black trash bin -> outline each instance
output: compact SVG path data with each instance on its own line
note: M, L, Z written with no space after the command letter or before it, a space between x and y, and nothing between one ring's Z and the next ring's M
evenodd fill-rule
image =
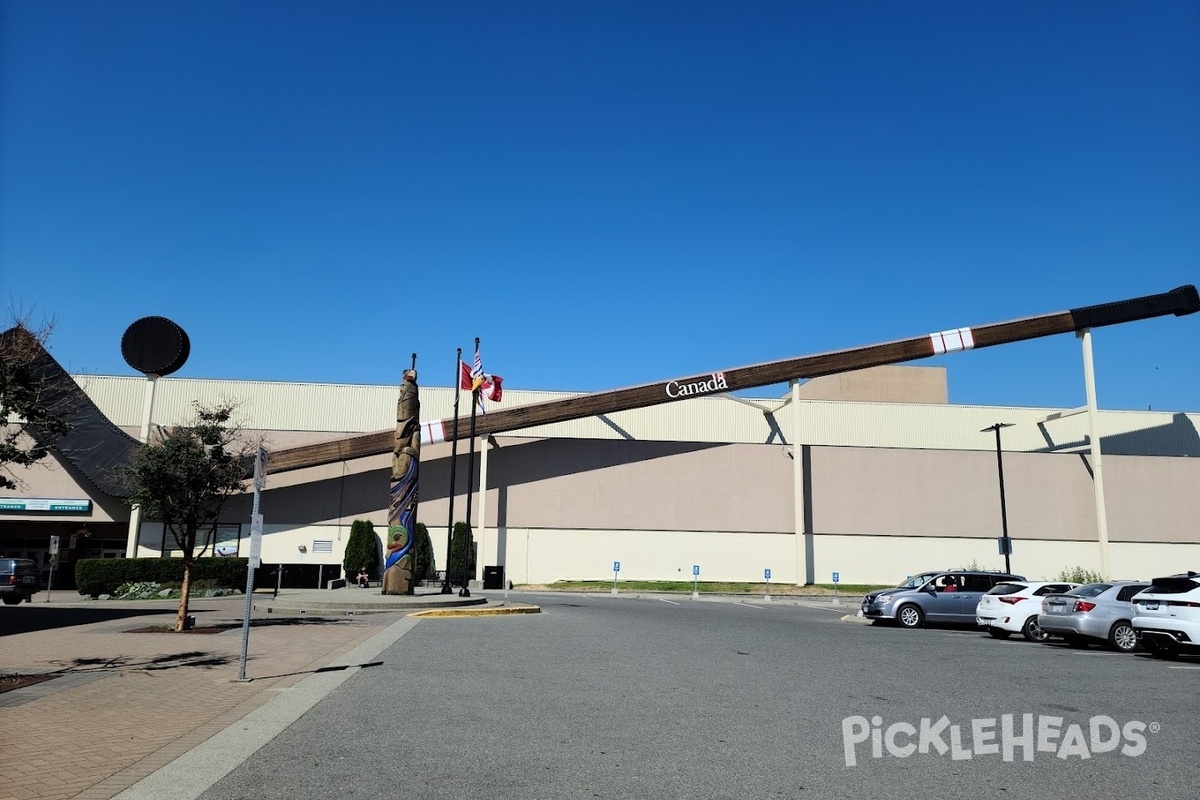
M483 570L483 589L488 590L496 590L504 588L504 566L485 566Z

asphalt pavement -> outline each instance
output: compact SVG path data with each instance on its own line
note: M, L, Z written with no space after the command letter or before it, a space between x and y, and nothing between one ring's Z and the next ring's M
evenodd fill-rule
M306 797L685 798L936 796L999 796L1012 798L1148 796L1192 800L1200 795L1194 728L1200 706L1200 661L1162 662L1143 656L994 639L970 629L903 630L841 621L854 607L706 598L513 593L513 598L542 606L541 615L402 621L361 644L349 661L375 666L310 677L260 709L266 718L224 730L174 778L202 788L203 800L293 800ZM132 787L124 797L153 797L172 782L169 770ZM221 762L204 780L195 779L201 764Z

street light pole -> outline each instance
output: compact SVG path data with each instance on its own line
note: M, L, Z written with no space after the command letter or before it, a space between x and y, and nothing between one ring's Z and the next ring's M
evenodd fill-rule
M1001 438L1000 432L1003 427L1011 427L1011 423L998 423L981 430L981 432L994 431L995 435L1001 516L1002 532L1002 537L1000 541L1000 547L1005 559L1005 573L1011 573L1010 555L1012 548L1007 526L1006 504L1004 483Z

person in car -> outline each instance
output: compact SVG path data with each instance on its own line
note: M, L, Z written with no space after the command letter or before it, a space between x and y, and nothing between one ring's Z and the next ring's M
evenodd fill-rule
M949 576L944 580L944 584L942 590L944 592L954 592L958 591L956 580L953 576Z

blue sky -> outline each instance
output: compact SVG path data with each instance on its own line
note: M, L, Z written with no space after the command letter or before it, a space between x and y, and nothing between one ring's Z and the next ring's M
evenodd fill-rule
M193 354L179 376L347 383L395 383L415 350L423 384L450 384L455 350L482 336L484 365L511 389L599 390L1034 315L1200 283L1200 6L1194 3L728 2L173 2L8 0L0 9L0 288L7 308L57 320L51 351L76 373L135 374L119 354L121 333L140 316L166 315L189 331ZM1099 329L1094 336L1099 399L1102 407L1200 411L1200 314ZM1080 344L1068 335L922 361L947 366L952 403L1071 406L1084 403Z

